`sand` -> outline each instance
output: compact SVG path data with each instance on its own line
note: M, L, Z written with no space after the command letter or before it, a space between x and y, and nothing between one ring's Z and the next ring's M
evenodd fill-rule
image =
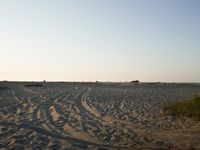
M8 82L7 84L8 88L0 89L0 149L91 149L126 149L130 148L137 149L196 149L200 148L200 122L186 118L178 118L171 116L166 116L163 112L162 106L169 102L186 100L195 96L200 95L200 84L178 84L156 83L141 83L137 84L117 83L97 83L43 83L44 85L40 87L25 87L24 83Z

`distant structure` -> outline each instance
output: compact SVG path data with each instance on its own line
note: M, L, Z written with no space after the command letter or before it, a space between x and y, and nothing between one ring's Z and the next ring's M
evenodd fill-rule
M44 81L43 79L43 83L46 83L45 79Z
M139 83L141 81L137 80L133 80L133 81L130 82L132 83Z

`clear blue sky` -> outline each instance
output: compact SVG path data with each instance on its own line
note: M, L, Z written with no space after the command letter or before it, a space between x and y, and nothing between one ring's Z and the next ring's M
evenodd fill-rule
M128 81L138 79L142 81L190 82L200 82L200 0L16 0L2 0L0 3L0 80L33 80L74 81Z

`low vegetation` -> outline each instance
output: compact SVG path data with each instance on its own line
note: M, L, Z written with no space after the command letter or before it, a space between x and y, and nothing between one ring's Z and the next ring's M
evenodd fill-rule
M27 84L23 86L30 87L42 87L44 85L40 84Z
M185 117L194 118L200 120L200 97L195 97L197 98L193 98L193 99L181 102L178 102L172 103L164 107L165 110L167 114L175 116L181 116Z
M5 90L9 88L5 86L0 86L0 90Z

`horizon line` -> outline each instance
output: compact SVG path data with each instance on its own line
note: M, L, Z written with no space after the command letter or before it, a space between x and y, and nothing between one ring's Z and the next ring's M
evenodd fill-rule
M46 83L50 82L49 83L51 82L56 83L56 82L58 83L62 82L71 83L97 83L95 82L104 83L129 83L133 82L134 83L133 81L140 81L137 83L198 83L196 84L200 83L200 82L190 81L142 81L138 80L124 81L103 81L97 80L93 81L95 80L90 81L86 80L84 81L83 79L82 81L78 80L73 80L75 81L70 80L0 80L0 82L43 82L45 81Z

